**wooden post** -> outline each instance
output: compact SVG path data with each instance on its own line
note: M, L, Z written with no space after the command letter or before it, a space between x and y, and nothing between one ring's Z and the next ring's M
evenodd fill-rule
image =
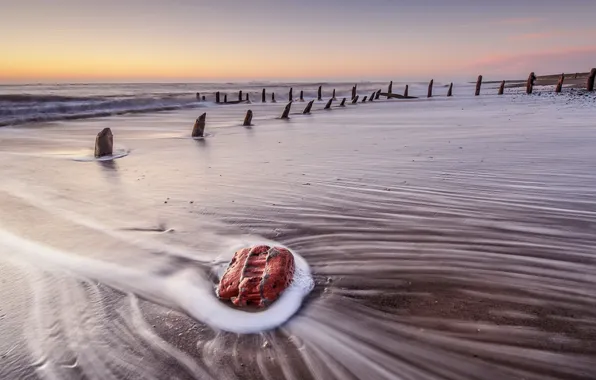
M322 86L319 86L318 91L318 96L317 100L321 101L322 99L323 101L322 96Z
M365 103L367 100L368 96L364 96L363 101L362 99L362 103Z
M505 84L505 80L503 80L500 85L498 91L498 95L502 95L504 94Z
M224 94L224 103L227 103L227 94Z
M587 91L591 92L594 91L594 86L596 78L596 68L593 68L590 73L587 83Z
M302 89L300 92L300 102L304 102L304 94Z
M332 100L336 100L336 89L333 89L332 96Z
M324 108L326 110L327 110L331 109L331 105L333 100L333 98L329 99L329 100Z
M289 93L289 101L293 101L293 88L290 88Z
M536 79L535 73L533 72L531 72L527 80L527 84L526 89L527 94L532 94L533 90L534 83Z
M356 104L359 98L359 95L356 95L352 100L352 104Z
M243 99L243 93L241 89L238 94L238 100L240 103Z
M451 97L452 96L453 84L454 83L450 83L449 89L448 90L447 97Z
M376 94L375 99L376 100L378 100L380 97L381 93L381 89L379 89Z
M430 98L432 97L432 95L434 79L431 79L430 84L429 82L427 97Z
M393 81L390 81L390 83L388 87L388 93L390 94L392 93Z
M246 101L247 103L251 103L249 95L249 93L246 93Z
M346 98L344 97L341 102L340 105L340 107L345 107Z
M194 124L191 136L194 137L202 137L204 136L204 132L206 121L206 113L203 113L200 117L196 119L195 124Z
M405 88L404 93L404 97L408 97L408 95L409 85L406 85Z
M220 92L218 92L220 91L216 92L215 97L216 95L216 103L220 103Z
M475 96L479 96L480 94L481 87L482 83L482 75L479 75L477 80L476 87Z
M94 157L98 158L111 155L113 154L113 135L110 128L105 128L97 134L95 142Z
M204 94L202 97L202 101L206 101L206 98Z
M354 85L352 89L352 95L351 99L353 100L357 95L356 96L357 90L357 85Z
M562 91L562 87L564 82L565 77L564 73L562 73L558 81L556 88L556 93L560 93Z
M196 99L200 101L201 99L201 97L199 92L197 92L196 95Z
M373 92L370 97L369 100L371 102L373 102L376 94L376 92Z
M311 109L313 104L314 104L314 100L310 100L312 101L309 101L303 112L303 114L310 114Z
M289 113L291 108L292 102L289 102L284 109L284 110L282 114L281 119L289 119Z
M273 92L272 91L272 96L271 101L272 103L276 103L275 97L275 93Z
M266 89L263 89L262 92L262 103L265 103L266 101Z
M253 114L252 110L248 110L245 117L243 124L243 126L251 126L251 125Z

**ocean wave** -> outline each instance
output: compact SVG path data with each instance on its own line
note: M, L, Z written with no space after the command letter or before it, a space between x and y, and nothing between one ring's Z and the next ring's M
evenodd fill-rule
M197 102L195 94L183 93L168 93L155 96L150 95L142 96L110 96L82 97L55 95L10 94L0 95L0 126L16 125L27 123L66 120L109 116L130 113L137 113L163 111L206 106Z

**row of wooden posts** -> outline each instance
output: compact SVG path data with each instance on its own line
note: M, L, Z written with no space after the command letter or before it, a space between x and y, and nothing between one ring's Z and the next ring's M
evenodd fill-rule
M390 81L387 93L383 93L379 90L375 92L370 96L378 99L383 96L390 98L412 99L416 97L409 96L409 86L406 85L403 95L393 93L393 82ZM239 91L237 101L228 101L227 94L224 94L223 104L236 104L244 102L250 102L250 97L247 92L243 98L243 91ZM586 91L594 91L594 87L596 76L596 69L592 69L586 83ZM533 71L528 77L526 84L526 94L532 94L534 85L537 78ZM561 74L555 89L555 93L561 93L565 78L565 74ZM479 75L477 79L475 91L475 96L479 96L483 80L483 76ZM427 98L433 97L433 90L434 80L431 80L428 86ZM498 89L498 95L503 95L505 87L506 81L502 80ZM318 86L317 101L322 101L322 86ZM221 95L218 90L215 94L215 103L221 104ZM450 83L447 95L449 97L453 96L453 83ZM264 104L266 101L266 89L262 89L261 100ZM352 87L352 100L356 97L357 89L357 85ZM197 92L196 96L198 100L206 100L205 96ZM293 102L293 88L289 89L289 100ZM304 101L304 91L300 91L299 101ZM271 102L276 102L274 91L271 95ZM332 99L336 99L336 90L333 89Z
M102 157L112 155L113 149L113 135L110 128L106 128L97 135L95 145L95 157ZM411 99L416 97L409 96L408 91L409 87L407 84L403 95L393 94L393 84L392 80L389 84L387 93L382 93L381 90L373 91L370 97L364 95L362 102L378 100L382 95L388 99L392 98ZM200 138L204 136L206 120L206 113L203 113L200 117L196 119L191 135L194 138ZM285 107L280 119L288 119L293 101L293 89L290 87L289 96L290 101ZM532 94L534 85L537 77L533 71L528 77L526 85L526 94ZM594 87L596 76L596 69L592 69L588 77L586 87L587 91L594 91ZM243 126L251 126L252 122L253 114L252 110L248 110L244 119ZM359 96L357 93L357 85L352 87L351 100L351 104L356 104L359 100ZM481 74L476 81L475 95L479 97L483 78ZM558 94L561 92L565 76L561 74L555 90ZM326 110L331 109L332 102L336 99L336 92L334 88L332 96L327 102L324 108ZM302 114L310 114L315 99L309 101ZM432 97L434 80L431 80L428 87L427 97ZM502 81L498 90L498 95L503 95L506 81ZM317 100L322 102L322 86L318 86ZM238 95L238 100L230 103L239 103L243 102L243 94L241 90ZM447 96L453 96L453 83L451 83L448 90ZM262 89L262 102L266 102L266 90ZM339 106L344 108L348 99L344 97ZM220 103L220 92L216 92L216 103ZM300 101L304 101L304 92L300 91ZM205 100L205 96L201 96L197 93L197 99ZM250 102L248 92L244 101ZM272 92L272 102L275 102L275 94ZM227 95L224 95L224 103L227 103Z

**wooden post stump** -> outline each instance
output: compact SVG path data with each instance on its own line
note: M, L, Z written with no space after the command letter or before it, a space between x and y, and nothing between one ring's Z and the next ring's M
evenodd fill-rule
M105 128L100 132L99 132L96 138L95 142L94 157L99 158L106 156L113 155L113 135L110 128Z
M481 87L482 83L482 75L479 75L477 81L476 85L475 96L479 96L480 94Z
M225 94L224 97L224 103L225 103L229 102L227 100L227 94Z
M200 101L201 99L201 97L199 92L197 92L196 95L196 99Z
M594 91L594 86L596 78L596 68L593 68L591 71L587 81L587 91L591 92Z
M323 101L322 96L322 86L319 86L318 89L318 96L317 100L321 101L322 99Z
M409 85L406 85L405 88L404 93L404 97L408 97L409 87Z
M362 103L365 103L367 100L368 96L364 96L363 101L362 99Z
M356 95L352 100L352 104L356 104L358 102L359 96L360 95Z
M534 83L536 79L535 73L533 72L531 72L527 80L526 91L527 94L532 94L533 90Z
M200 117L196 119L191 135L193 137L202 137L204 136L204 132L206 121L206 113L203 113Z
M252 110L248 110L245 117L243 124L243 126L251 126L251 125L253 114Z
M375 100L378 100L380 98L381 94L381 89L379 89L376 94L375 96Z
M293 88L290 88L289 93L289 101L293 101Z
M281 119L289 119L289 115L292 103L293 102L289 102L284 109L283 113L282 114Z
M376 92L373 92L370 97L369 100L369 102L373 102L376 94Z
M324 109L327 110L331 109L331 105L333 101L333 98L329 99L329 100L325 106Z
M433 87L434 79L431 79L430 84L429 82L427 97L430 98L432 97L433 89Z
M451 97L452 96L453 84L454 83L450 83L449 89L448 90L447 97Z
M202 97L202 101L206 101L206 97L204 94Z
M304 102L304 93L302 89L300 92L300 102Z
M273 91L271 101L272 103L276 103L275 97L275 93Z
M565 77L564 73L562 73L558 81L555 92L558 93L560 93L562 91L562 87L564 82Z
M357 85L354 85L352 89L352 95L351 99L354 99L357 95L356 96L357 90Z
M238 94L238 102L241 102L243 99L243 93L241 89Z
M336 100L336 89L333 89L332 96L332 100Z
M266 89L263 89L262 92L262 103L265 103L266 101Z
M249 93L246 93L246 101L247 103L251 103L249 95Z
M314 100L310 100L312 101L309 101L303 112L303 114L310 114L311 109L314 103Z
M504 94L505 84L505 80L503 80L500 85L498 92L498 95L502 95Z
M345 107L346 98L344 97L341 102L340 105L340 107Z
M220 103L220 92L218 92L220 91L216 92L215 97L216 95L216 103Z

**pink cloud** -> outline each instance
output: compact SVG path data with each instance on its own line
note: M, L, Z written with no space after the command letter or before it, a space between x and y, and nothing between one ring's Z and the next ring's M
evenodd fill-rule
M502 54L490 55L482 57L466 67L465 70L475 70L475 72L483 72L487 75L495 76L500 75L503 77L523 77L533 70L538 74L553 74L567 71L568 72L588 71L596 65L596 46L587 46L575 48L565 48L519 54Z
M523 25L534 24L545 20L544 18L528 17L524 18L512 18L496 20L490 22L490 24L495 25Z
M556 34L558 33L555 32L545 32L541 33L528 33L510 36L508 39L511 40L518 41L544 39L557 36L558 35L563 35L563 33Z

